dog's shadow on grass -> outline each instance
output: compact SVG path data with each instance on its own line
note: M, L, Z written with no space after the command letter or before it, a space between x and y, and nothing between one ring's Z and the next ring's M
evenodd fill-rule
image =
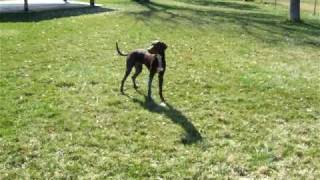
M162 106L158 104L152 99L147 98L147 96L144 97L145 100L143 101L135 98L131 99L134 100L132 101L138 104L142 107L154 113L163 114L173 122L179 125L185 130L185 134L181 139L182 143L187 145L196 143L202 141L202 137L200 133L188 118L180 111L175 108L170 104L166 102L166 106Z

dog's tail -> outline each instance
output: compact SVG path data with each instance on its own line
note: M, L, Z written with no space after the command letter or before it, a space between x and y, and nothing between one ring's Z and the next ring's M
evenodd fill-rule
M128 56L128 54L125 54L121 52L118 46L118 43L116 41L116 49L118 54L122 56Z

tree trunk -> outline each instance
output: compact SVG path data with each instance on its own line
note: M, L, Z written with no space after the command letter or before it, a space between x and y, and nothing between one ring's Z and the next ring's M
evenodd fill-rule
M317 4L317 0L315 0L314 3L314 11L313 15L316 15L316 10Z
M28 0L24 0L24 11L28 11L29 10L28 5Z
M295 22L299 22L300 20L300 0L290 0L290 21Z
M93 7L95 6L95 1L94 0L90 0L90 6Z

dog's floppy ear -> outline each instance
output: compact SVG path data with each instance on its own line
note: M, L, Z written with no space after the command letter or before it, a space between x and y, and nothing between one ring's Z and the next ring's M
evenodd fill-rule
M153 54L157 54L156 53L155 47L151 45L148 49L147 49L149 53Z
M149 53L154 54L158 54L159 53L158 50L157 45L159 41L154 41L150 43L152 44L151 45L148 49Z

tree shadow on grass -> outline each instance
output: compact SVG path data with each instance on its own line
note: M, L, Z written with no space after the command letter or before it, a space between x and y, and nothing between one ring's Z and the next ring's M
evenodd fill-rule
M77 16L88 14L95 14L113 11L113 9L106 8L100 7L80 7L78 8L54 10L49 10L37 12L11 13L1 13L0 16L0 22L37 22L45 20L49 20L59 18Z
M201 5L195 6L191 6L185 3L179 4L173 3L171 4L158 1L152 1L148 3L140 2L142 1L132 0L146 8L142 11L126 12L137 19L147 23L153 19L153 18L158 19L170 25L175 26L179 24L195 25L199 26L203 25L218 26L222 26L226 23L231 23L239 26L247 34L259 40L271 43L285 42L291 38L293 43L320 47L320 23L312 20L307 20L310 22L295 23L291 23L282 15L277 15L270 12L264 12L245 10L225 10L210 8Z
M208 6L213 6L217 7L228 8L242 10L250 10L257 9L260 7L251 4L245 3L247 4L243 3L231 2L225 1L221 1L203 0L184 0L181 2L183 2L195 5Z
M174 108L171 104L167 103L166 107L158 105L157 103L152 100L149 100L145 95L145 101L142 101L138 99L134 98L133 97L133 101L149 111L154 113L163 114L173 122L181 126L185 131L185 135L181 138L181 142L184 144L188 145L196 143L202 141L202 137L198 130L196 128L188 118L180 111Z

